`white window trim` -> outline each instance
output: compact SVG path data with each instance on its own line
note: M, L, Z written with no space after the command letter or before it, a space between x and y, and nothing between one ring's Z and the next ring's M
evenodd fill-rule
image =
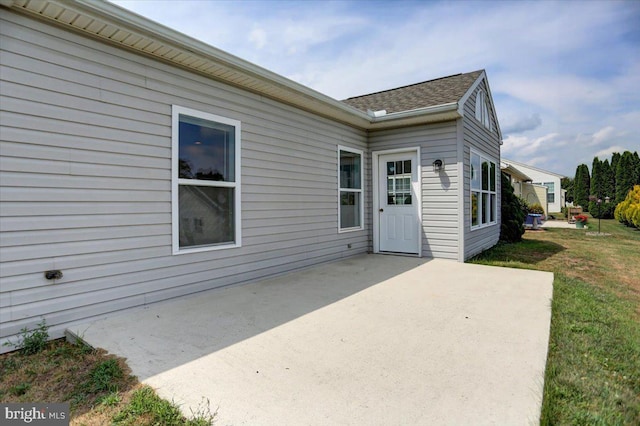
M469 179L469 192L468 196L469 204L469 222L471 231L497 225L499 213L497 209L498 205L498 195L501 193L498 191L499 183L499 175L500 171L498 165L499 164L496 160L489 156L485 155L478 151L472 149L470 150L469 163L470 172ZM471 159L474 154L480 156L480 165L485 160L495 164L495 191L478 189L473 189L472 183L473 179L473 175L471 169L472 163ZM495 212L495 220L487 223L482 223L482 215L484 215L482 200L482 193L492 194L496 195L494 208ZM472 214L473 204L471 200L471 194L474 192L478 192L480 196L478 200L480 223L477 225L473 225L472 220ZM482 166L481 165L480 170L480 174L482 170ZM480 176L480 180L482 180L482 176Z
M171 153L172 171L171 199L172 203L172 251L174 255L218 250L241 247L241 238L242 234L241 223L241 122L236 120L172 104L172 149ZM182 179L178 178L179 168L179 118L180 114L186 115L206 120L234 126L235 130L235 182L201 181L194 182L190 179ZM234 188L234 225L235 235L234 242L223 244L190 248L180 248L179 237L179 185L193 185L195 184L204 186L227 187Z
M338 180L337 184L338 188L338 198L337 202L338 206L338 233L343 233L356 231L360 231L364 229L364 208L365 204L364 199L364 152L361 150L338 145L337 154L338 162L337 166ZM360 185L360 189L341 188L340 181L340 151L344 151L359 155L361 162ZM361 204L360 209L360 226L347 228L342 228L341 223L341 192L351 192L360 193L360 200Z

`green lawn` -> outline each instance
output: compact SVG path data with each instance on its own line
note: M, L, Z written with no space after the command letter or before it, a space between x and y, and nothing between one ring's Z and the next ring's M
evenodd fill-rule
M588 230L552 229L544 231L526 231L523 242L514 244L501 244L470 261L474 263L550 271L555 274L550 341L545 380L541 425L640 425L640 231L627 228L613 220L602 220L601 229L605 236L592 235L597 231L598 221L591 218Z

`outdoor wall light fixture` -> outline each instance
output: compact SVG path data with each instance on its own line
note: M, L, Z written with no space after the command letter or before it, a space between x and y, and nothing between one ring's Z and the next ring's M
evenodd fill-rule
M438 173L443 170L444 166L444 164L443 160L439 159L436 159L433 163L433 168L434 172Z
M45 278L48 280L57 280L62 278L63 276L62 271L58 270L50 270L44 272Z

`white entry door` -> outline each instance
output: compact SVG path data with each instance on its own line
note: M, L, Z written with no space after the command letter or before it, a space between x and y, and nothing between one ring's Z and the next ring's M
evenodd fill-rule
M416 193L419 187L418 182L417 152L407 152L379 155L378 160L378 201L379 251L384 252L419 254L420 229L419 222L419 201Z

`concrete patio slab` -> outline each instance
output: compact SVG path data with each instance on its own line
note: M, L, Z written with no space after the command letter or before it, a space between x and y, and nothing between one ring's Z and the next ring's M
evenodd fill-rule
M207 398L217 415L216 425L388 425L484 424L517 425L538 424L539 420L550 323L553 274L547 273L396 256L365 255L262 281L201 293L195 296L149 306L71 329L91 345L125 357L136 376L156 389L161 396L180 404L187 414Z
M546 220L541 226L541 228L551 228L574 229L587 229L588 225L583 228L577 228L575 223L571 224L569 223L565 220Z

